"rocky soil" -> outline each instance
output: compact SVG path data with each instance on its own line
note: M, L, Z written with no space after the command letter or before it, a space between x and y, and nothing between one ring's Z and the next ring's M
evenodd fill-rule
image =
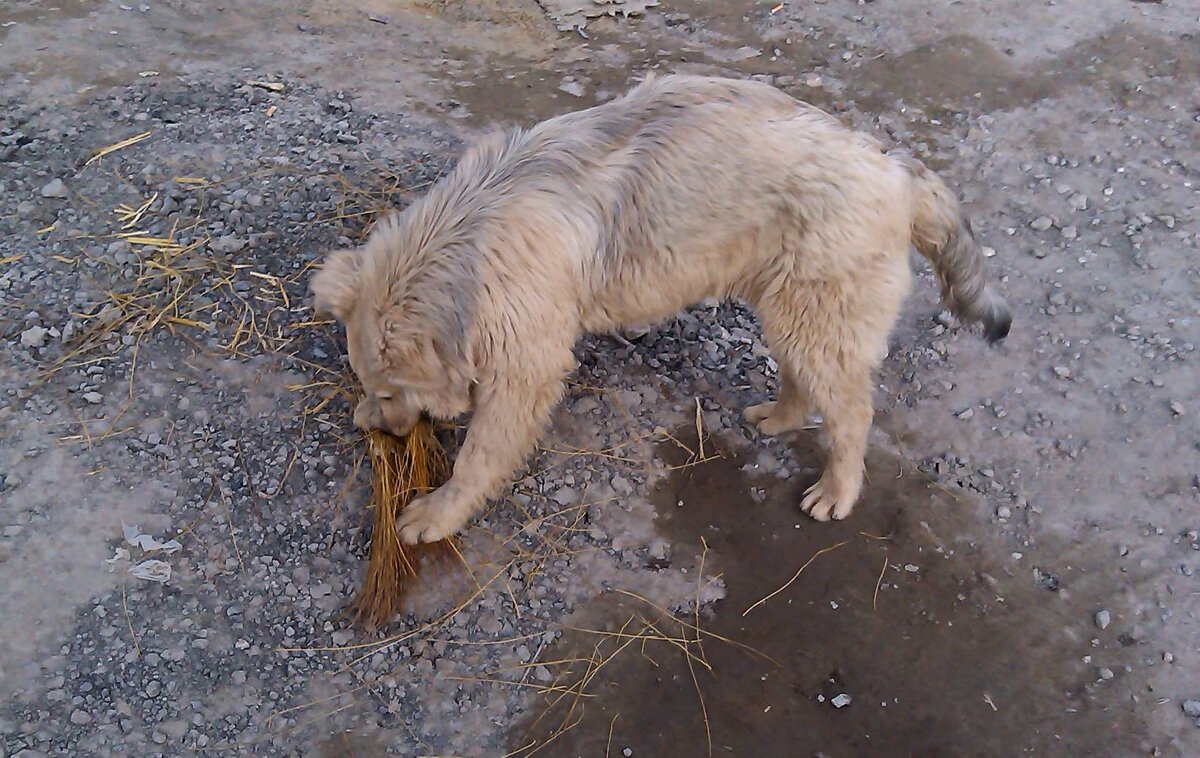
M581 32L560 32L535 2L314 4L301 15L289 3L257 2L200 13L184 4L16 3L0 12L0 579L0 755L173 755L214 750L276 755L706 754L841 755L1058 753L1192 755L1200 751L1200 538L1199 269L1200 19L1183 3L1033 1L930 9L923 3L663 3L640 18L594 20ZM524 123L607 98L652 68L761 77L927 159L963 194L1016 319L1011 337L996 350L941 315L924 265L880 377L868 492L851 522L816 525L794 507L823 460L813 432L766 440L743 424L739 410L772 394L775 374L752 313L733 303L704 303L632 340L585 339L570 393L523 477L462 538L467 568L430 581L401 619L375 635L353 627L345 611L362 573L369 533L361 445L349 422L348 376L339 331L313 318L304 293L310 266L325 250L357 240L379 209L402 206L451 166L464 141L491 123ZM452 452L462 430L443 430Z

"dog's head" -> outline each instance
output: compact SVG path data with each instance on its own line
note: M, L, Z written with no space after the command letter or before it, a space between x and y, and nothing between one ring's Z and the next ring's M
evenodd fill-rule
M396 220L390 220L375 230L362 248L331 252L309 284L317 313L333 317L345 326L349 361L365 392L354 414L355 423L363 429L377 428L402 436L410 431L424 411L438 418L452 418L468 410L473 373L467 345L467 313L461 293L469 290L471 282L454 281L437 261L427 261L417 252L403 249L404 237Z

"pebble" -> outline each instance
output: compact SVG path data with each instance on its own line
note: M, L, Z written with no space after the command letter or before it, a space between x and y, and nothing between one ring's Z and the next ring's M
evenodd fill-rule
M1191 718L1200 718L1200 700L1184 700L1181 707L1184 713Z
M245 240L234 235L225 235L218 238L211 243L212 250L218 253L225 254L231 254L242 250L248 244Z
M1105 629L1111 624L1111 614L1106 608L1097 612L1094 617L1095 625L1100 629Z
M84 394L83 399L90 404L94 405L99 404L103 401L103 396L98 392L92 391Z
M60 179L56 178L51 181L42 187L40 191L41 196L45 198L54 198L59 199L68 197L68 191L64 182Z
M1030 228L1036 231L1046 231L1054 224L1051 218L1047 216L1041 216L1030 223Z
M577 81L569 80L564 80L559 86L559 90L575 97L583 97L586 92L585 87Z
M80 709L75 709L70 715L70 723L77 725L84 725L90 723L92 720L92 716L88 713Z
M43 327L35 325L23 331L20 336L20 341L23 346L37 348L44 346L49 330Z
M840 709L848 705L852 702L852 698L847 693L842 693L833 697L830 702L836 708Z

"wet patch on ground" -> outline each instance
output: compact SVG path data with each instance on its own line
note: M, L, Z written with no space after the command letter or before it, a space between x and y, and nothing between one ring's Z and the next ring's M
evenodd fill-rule
M672 548L657 564L660 571L719 574L726 596L693 618L693 608L670 618L618 587L602 595L567 624L578 630L544 658L578 661L573 674L558 677L513 736L512 748L534 747L552 738L558 755L667 755L985 755L1053 752L1068 744L1076 754L1128 754L1151 744L1133 708L1146 687L1122 667L1138 647L1137 639L1094 628L1092 612L1071 590L1075 582L1103 581L1103 569L1085 570L1086 546L1043 546L1014 560L1009 547L962 538L980 509L964 495L939 488L899 456L873 449L868 462L870 483L851 520L820 525L800 515L796 505L824 459L811 432L799 434L792 450L806 473L794 482L758 474L746 456L734 455L673 471L656 492L660 526ZM670 467L685 463L679 447L662 447L659 454ZM1086 697L1098 688L1111 690L1103 699Z

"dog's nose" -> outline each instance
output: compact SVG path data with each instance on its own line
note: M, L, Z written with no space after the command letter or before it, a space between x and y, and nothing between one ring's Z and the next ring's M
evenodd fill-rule
M365 431L383 427L384 418L378 400L373 397L369 396L360 400L353 414L353 422L359 428Z

